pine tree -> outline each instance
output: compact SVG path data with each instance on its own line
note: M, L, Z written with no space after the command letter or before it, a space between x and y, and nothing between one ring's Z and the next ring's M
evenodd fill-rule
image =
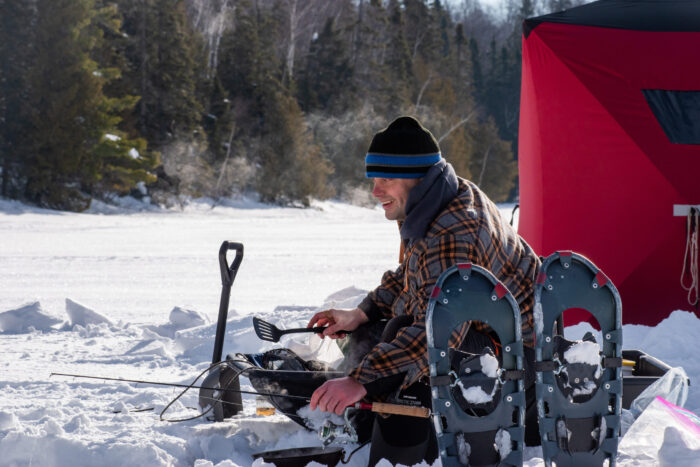
M413 89L414 78L412 60L405 34L405 26L402 8L398 0L390 0L388 5L389 31L390 38L387 53L387 58L385 63L389 80L384 90L387 97L387 105L386 114L398 114L410 101Z
M498 129L493 119L488 119L482 124L471 128L470 135L470 143L473 148L473 154L470 169L473 181L479 185L489 196L493 201L502 202L508 199L515 184L517 173L517 163L514 158L510 143L501 139L498 134Z
M89 205L91 195L105 189L126 190L139 181L152 181L153 177L147 171L152 161L128 155L133 146L143 150L142 142L125 140L118 134L119 112L133 105L134 98L107 98L102 90L113 71L100 69L98 63L91 59L91 53L98 49L102 39L100 28L95 27L96 11L93 0L38 0L35 46L36 52L28 76L30 94L28 98L30 130L27 136L31 142L30 151L25 169L26 183L24 196L29 200L48 207L72 210L83 210Z
M469 41L470 57L472 65L473 84L472 89L472 94L479 106L483 106L485 98L484 83L484 78L482 70L479 46L476 38L471 38Z
M384 64L392 52L388 49L391 42L389 23L387 13L380 0L367 0L360 3L353 47L352 67L353 73L352 83L354 88L362 89L364 101L381 111L386 107L385 103L388 99L386 92L390 85L392 79L389 75L389 68ZM361 103L352 106L358 109L362 107Z
M333 103L343 108L344 101L348 100L353 93L350 88L351 84L352 71L350 67L344 44L334 26L334 19L329 17L322 31L312 42L309 51L307 63L300 80L300 100L305 110L320 109L324 111L330 111Z
M90 55L99 65L98 75L101 79L103 97L96 113L98 125L111 136L102 138L93 150L93 172L89 177L97 181L93 187L84 187L94 189L94 194L114 192L125 194L140 182L153 183L156 177L148 171L160 163L159 154L148 150L146 141L129 121L124 125L123 118L131 115L140 97L131 94L122 77L128 70L128 61L125 55L126 44L122 31L122 16L115 5L107 0L97 0L95 14L90 26L95 43Z
M262 149L261 168L257 184L258 191L264 201L283 203L301 202L304 206L308 206L312 197L325 198L331 194L327 183L327 177L333 170L321 155L319 146L315 144L304 120L302 112L294 98L280 93L276 97L267 119L265 139L267 143Z
M27 129L27 105L28 87L26 71L31 60L33 37L34 3L26 0L0 0L0 85L2 89L0 96L0 196L14 198L20 196L22 167L27 163L24 157L27 139L24 134Z
M125 76L140 97L137 112L138 129L156 149L175 139L182 138L187 141L196 138L200 130L202 107L200 97L197 93L199 84L206 70L201 39L189 24L184 0L120 0L119 4L124 16L124 29L130 40L127 53L131 71Z

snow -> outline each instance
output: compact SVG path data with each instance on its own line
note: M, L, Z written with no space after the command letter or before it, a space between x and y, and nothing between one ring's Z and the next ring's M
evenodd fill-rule
M600 347L596 342L584 341L577 341L568 348L564 353L564 359L569 363L581 363L595 366L600 364Z
M499 365L498 360L495 356L486 353L480 356L480 364L482 368L482 373L491 378L497 378L498 376Z
M324 306L353 307L378 281L385 270L395 268L400 244L396 224L385 220L381 210L361 208L332 201L314 203L311 209L277 208L245 198L230 200L185 200L182 209L168 210L125 197L112 204L94 202L87 213L74 214L41 209L0 199L0 341L0 465L131 465L264 466L251 456L260 451L322 445L315 432L306 431L282 415L256 416L254 395L243 395L244 413L218 424L202 419L179 423L160 422L159 413L182 390L142 384L49 376L51 371L189 384L211 361L221 288L218 253L222 240L243 242L245 255L232 290L224 353L258 352L283 345L334 362L339 352L330 341L303 334L285 336L279 344L259 341L251 328L253 314L282 327L305 326L309 317ZM700 321L693 313L677 310L655 328L625 325L625 347L647 352L674 366L683 366L691 379L686 408L700 413L700 362L697 358ZM197 392L191 390L167 412L168 419L197 415ZM669 433L659 453L673 460L679 440ZM526 466L543 465L539 448L525 448ZM367 465L368 446L355 453L349 466ZM581 337L591 326L581 325L567 328L567 338ZM242 390L253 390L247 379L241 378ZM503 206L504 218L509 219L512 206Z
M465 388L461 380L457 380L457 385L461 388L462 395L467 402L474 404L481 404L491 402L498 386L497 383L494 387L491 393L487 394L480 386L472 386Z
M495 446L496 450L499 454L501 460L505 460L512 451L512 439L510 434L507 430L499 429L496 435L495 440Z
M36 330L42 330L47 331L52 329L52 326L62 321L43 310L39 302L35 301L24 305L17 308L0 313L0 330L4 333L27 333Z

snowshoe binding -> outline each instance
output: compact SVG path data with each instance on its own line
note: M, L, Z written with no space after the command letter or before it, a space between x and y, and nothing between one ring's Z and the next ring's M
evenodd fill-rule
M487 269L469 263L452 266L440 276L433 290L426 317L426 328L432 397L433 418L442 466L481 465L517 466L523 463L525 396L523 385L523 348L519 307L510 292ZM488 324L500 341L500 358L488 347L474 351L450 348L449 343L455 329L463 329L466 324L476 321Z
M602 465L607 458L610 466L615 465L620 426L622 402L622 322L620 297L614 285L591 261L581 255L570 252L556 252L544 260L536 282L534 315L536 335L536 387L538 418L544 459L547 466L587 466ZM557 320L561 323L562 313L571 309L585 309L598 321L603 337L602 352L591 333L587 333L580 342L564 339L562 325L557 332Z

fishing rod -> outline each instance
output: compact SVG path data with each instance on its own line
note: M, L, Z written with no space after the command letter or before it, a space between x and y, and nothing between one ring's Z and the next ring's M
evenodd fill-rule
M114 381L135 383L174 387L179 387L191 389L206 389L216 391L220 391L256 395L261 395L271 397L281 397L310 401L310 397L308 397L277 393L258 392L225 388L220 388L184 384L142 380L127 379L101 376L74 374L52 372L49 376L63 376L76 378L93 379Z
M52 372L49 376L63 376L77 378L93 379L135 383L156 385L174 387L181 387L189 389L193 388L256 395L261 395L271 397L281 397L302 400L309 402L310 397L276 393L248 391L239 389L219 388L153 381L117 378L111 377ZM359 402L348 407L360 410L368 410L377 413L401 415L422 418L428 418L431 412L428 408L398 404L373 402L372 403Z

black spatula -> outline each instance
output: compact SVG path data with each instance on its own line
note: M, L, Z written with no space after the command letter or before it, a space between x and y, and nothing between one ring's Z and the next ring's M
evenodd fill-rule
M256 317L253 317L253 325L257 336L262 340L273 342L278 342L282 335L293 333L302 333L306 332L321 333L327 328L325 327L301 328L297 328L282 330L278 328L274 325ZM350 331L340 331L337 333L343 333L348 334Z

